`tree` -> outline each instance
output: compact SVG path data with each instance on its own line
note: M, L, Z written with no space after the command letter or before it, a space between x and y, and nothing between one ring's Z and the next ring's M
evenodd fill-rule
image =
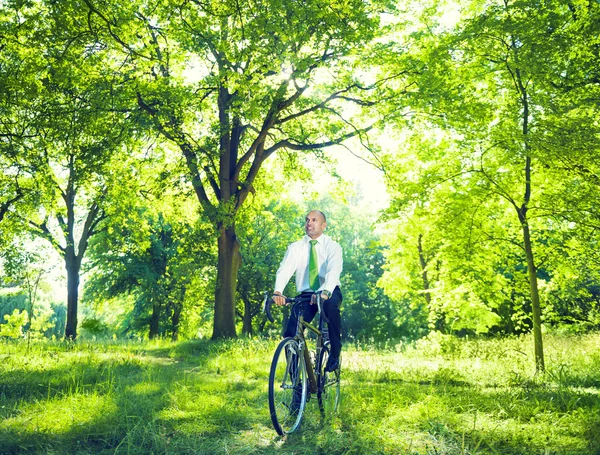
M90 0L85 0L91 30L104 38L102 42L119 44L136 69L137 101L161 135L180 149L187 166L187 176L193 187L200 205L218 233L218 257L213 334L213 338L235 337L235 300L237 279L241 259L236 224L238 214L249 194L257 190L255 182L263 163L280 149L301 153L318 150L364 133L373 127L376 122L356 124L355 109L347 109L352 104L366 108L374 104L370 97L379 85L363 82L357 69L361 47L373 37L378 27L379 15L375 4L356 0L332 1L324 5L319 1L264 0L237 2L218 1L207 3L195 1L179 3L166 0L149 4L134 1L126 7L101 6Z
M8 166L10 179L16 195L3 203L12 202L13 222L20 222L20 230L28 229L51 244L64 260L67 276L67 317L65 337L71 339L77 337L77 322L80 268L90 239L98 232L105 216L103 201L109 188L122 178L116 175L124 159L118 154L124 152L123 146L130 138L127 108L119 96L122 73L112 71L118 63L88 32L72 22L71 17L51 2L11 4L12 9L3 9L3 54L9 63L18 61L21 65L6 67L8 94L4 97L3 123L5 140L2 144L2 159ZM23 188L36 189L24 193Z
M538 286L540 260L536 260L536 240L543 241L551 221L590 215L586 201L599 187L581 182L581 174L595 175L596 166L589 156L590 150L597 150L597 126L585 121L589 113L598 109L582 92L587 89L597 90L597 70L589 65L590 55L598 55L593 45L583 43L582 38L590 29L590 18L598 15L597 5L565 5L553 2L541 4L508 1L498 5L481 5L473 3L468 11L472 16L456 29L427 38L412 57L420 53L422 72L415 80L419 88L414 104L432 126L441 128L457 144L458 156L447 169L424 170L423 181L433 194L437 185L454 192L443 206L465 208L463 194L471 201L472 209L464 211L475 221L472 226L493 240L504 239L514 245L519 245L527 268L535 347L536 369L541 372L545 369L541 329L541 307ZM571 214L557 209L554 198L567 202L574 194L566 188L580 188L575 194L582 197ZM512 229L505 230L499 222L505 220L506 209L511 210L521 232L518 241ZM564 143L578 144L576 157L566 158ZM579 50L575 53L569 53L570 46ZM565 114L570 120L560 120Z
M557 94L560 99L562 90L556 90L556 85L575 83L588 85L589 73L582 78L571 69L581 62L580 58L568 56L567 50L572 43L580 44L581 23L579 13L592 12L590 7L582 5L571 9L559 3L550 3L540 8L524 2L505 3L499 7L489 8L486 13L474 19L465 29L465 48L471 56L483 51L486 56L480 61L493 70L502 70L506 83L502 86L513 95L507 102L506 120L501 120L493 148L498 147L513 154L512 162L523 169L521 176L521 197L515 197L514 184L500 174L496 168L493 175L489 173L489 160L483 157L479 171L501 197L508 201L515 211L522 229L522 242L528 270L533 321L536 369L543 372L545 367L541 328L541 309L538 286L538 266L535 256L531 232L532 218L531 211L535 209L533 195L536 188L542 196L538 198L542 207L546 207L544 196L548 182L540 171L536 171L538 166L545 166L557 171L561 170L560 162L565 153L547 139L561 122L551 124L543 112L565 109L553 100ZM580 129L576 129L568 135L579 142L586 142L593 148L597 148L597 140ZM579 96L575 102L584 109L591 104ZM573 177L571 172L558 172L568 179ZM473 36L478 38L478 46L471 46ZM581 156L585 168L588 160Z
M0 176L0 222L2 226L0 233L0 246L10 244L10 215L15 209L15 205L22 200L28 194L35 192L35 187L26 179L32 169L27 163L30 155L22 156L27 153L19 146L22 141L36 134L34 122L31 117L29 108L37 94L36 74L25 55L34 51L28 50L17 41L13 39L14 29L14 14L3 6L0 10L0 47L2 51L0 55L0 167L4 170ZM25 33L31 33L30 23L24 22L22 26Z

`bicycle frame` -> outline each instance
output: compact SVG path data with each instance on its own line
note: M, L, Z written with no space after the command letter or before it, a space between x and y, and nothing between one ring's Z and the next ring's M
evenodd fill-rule
M318 390L318 382L315 373L315 365L313 364L304 334L304 328L306 328L317 336L315 356L315 361L318 359L324 345L323 326L323 322L327 323L328 320L322 309L321 298L320 293L315 293L316 297L316 303L318 307L319 321L317 327L304 320L302 312L298 315L298 321L295 338L303 352L310 386L310 392L315 394ZM272 300L266 292L263 307L264 311L271 322L274 320L270 312ZM289 298L285 301L289 303L299 304L295 298Z
M317 336L315 355L315 361L319 358L323 345L322 319L320 316L321 312L320 303L320 297L318 297L319 303L319 321L318 328L305 321L302 314L299 315L297 329L295 337L302 351L304 356L311 393L316 393L318 389L318 383L315 372L315 366L312 361L303 328L306 328L312 332Z

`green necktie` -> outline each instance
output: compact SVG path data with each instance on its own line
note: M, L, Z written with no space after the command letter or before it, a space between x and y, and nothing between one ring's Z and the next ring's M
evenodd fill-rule
M311 248L310 252L309 267L309 283L312 290L317 291L320 285L318 270L318 258L317 254L316 247L317 240L310 240Z

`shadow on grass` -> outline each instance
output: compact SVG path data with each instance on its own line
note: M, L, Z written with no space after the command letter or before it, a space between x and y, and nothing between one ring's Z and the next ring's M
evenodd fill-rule
M54 397L67 395L91 389L100 389L109 388L116 377L126 377L139 374L143 367L137 362L122 362L118 364L110 361L97 362L92 365L84 361L66 364L57 363L47 364L36 370L22 367L12 368L9 372L0 372L0 393L5 409L9 403L22 400L46 399Z
M167 347L136 349L134 356L118 351L114 355L90 353L73 357L68 353L38 354L36 366L28 365L28 361L13 365L6 371L0 371L0 396L2 400L0 428L0 454L82 454L113 453L145 454L156 453L213 453L217 446L223 447L235 441L234 435L251 429L269 418L265 408L267 402L266 383L246 375L253 372L243 365L237 369L235 354L222 375L213 367L207 369L216 355L229 352L224 343L190 342Z
M361 420L359 414L373 415L380 410L380 426L394 428L398 436L416 440L416 445L430 447L414 453L466 453L531 454L535 453L593 455L600 455L600 389L588 386L584 388L561 384L525 382L521 384L502 387L494 386L483 387L466 381L459 372L447 370L433 374L429 379L409 380L400 372L385 371L380 375L358 372L348 378L345 387L355 391L344 409L358 425L370 426ZM361 430L357 433L365 435L368 431ZM411 444L402 448L409 449Z
M5 454L207 454L363 454L376 455L419 454L513 454L600 455L600 390L586 382L586 388L569 384L523 382L502 387L477 385L456 369L443 368L423 377L401 372L384 372L347 371L343 375L342 404L338 416L322 421L315 397L310 402L300 431L285 438L278 437L272 428L268 412L267 387L270 348L248 342L223 342L193 341L164 346L149 346L72 356L68 353L38 354L38 365L16 364L7 370L0 370L1 417L0 426L0 453Z

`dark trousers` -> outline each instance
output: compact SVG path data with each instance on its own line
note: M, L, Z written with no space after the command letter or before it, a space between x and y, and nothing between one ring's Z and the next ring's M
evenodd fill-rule
M330 298L322 302L323 311L328 320L329 337L331 345L330 357L336 358L340 356L342 346L341 339L341 317L340 306L343 299L340 288L336 286ZM304 293L300 295L302 303L294 306L283 335L284 337L295 336L299 312L303 309L304 320L308 322L312 321L318 311L318 305L310 305L310 299L311 293Z

